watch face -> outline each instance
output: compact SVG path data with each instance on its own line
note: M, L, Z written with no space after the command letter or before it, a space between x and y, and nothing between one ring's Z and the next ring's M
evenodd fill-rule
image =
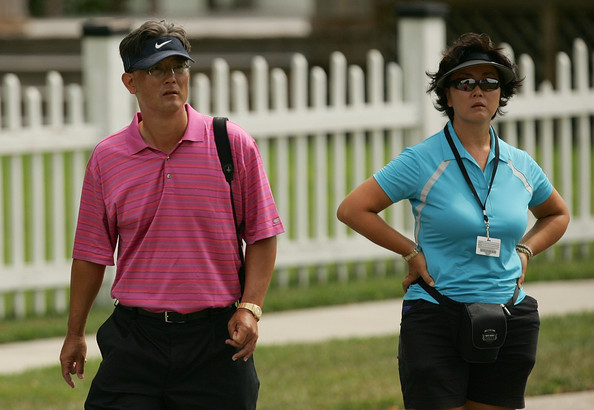
M260 319L262 315L262 311L261 307L255 304L249 303L241 303L238 307L243 308L249 310L254 316L258 321Z

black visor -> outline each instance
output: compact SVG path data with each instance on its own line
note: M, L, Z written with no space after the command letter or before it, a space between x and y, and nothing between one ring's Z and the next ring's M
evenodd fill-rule
M183 44L177 37L165 36L146 41L143 46L140 55L124 56L123 61L125 71L130 72L136 69L146 69L151 67L163 59L173 56L178 56L194 62L194 61L189 55Z

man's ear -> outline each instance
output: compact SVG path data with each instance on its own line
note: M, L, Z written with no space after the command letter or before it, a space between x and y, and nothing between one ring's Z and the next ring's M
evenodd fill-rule
M131 94L136 94L136 89L134 77L132 73L125 73L127 72L123 73L121 78L124 85L128 90Z

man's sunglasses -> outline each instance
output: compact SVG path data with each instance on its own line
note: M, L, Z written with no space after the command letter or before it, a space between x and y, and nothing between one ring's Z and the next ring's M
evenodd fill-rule
M495 90L499 88L500 84L499 80L492 78L485 78L478 81L472 78L465 78L463 79L457 79L450 82L450 86L454 86L457 90L466 91L472 91L476 87L477 83L481 90L486 91L490 91Z

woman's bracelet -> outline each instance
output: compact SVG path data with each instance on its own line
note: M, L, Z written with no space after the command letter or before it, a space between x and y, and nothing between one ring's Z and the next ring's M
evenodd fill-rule
M408 262L420 253L421 251L420 247L416 246L415 246L414 250L410 253L406 255L402 256L405 262Z
M517 252L523 253L527 255L528 256L528 260L532 258L534 255L534 254L531 248L528 246L524 244L518 243L515 248Z

